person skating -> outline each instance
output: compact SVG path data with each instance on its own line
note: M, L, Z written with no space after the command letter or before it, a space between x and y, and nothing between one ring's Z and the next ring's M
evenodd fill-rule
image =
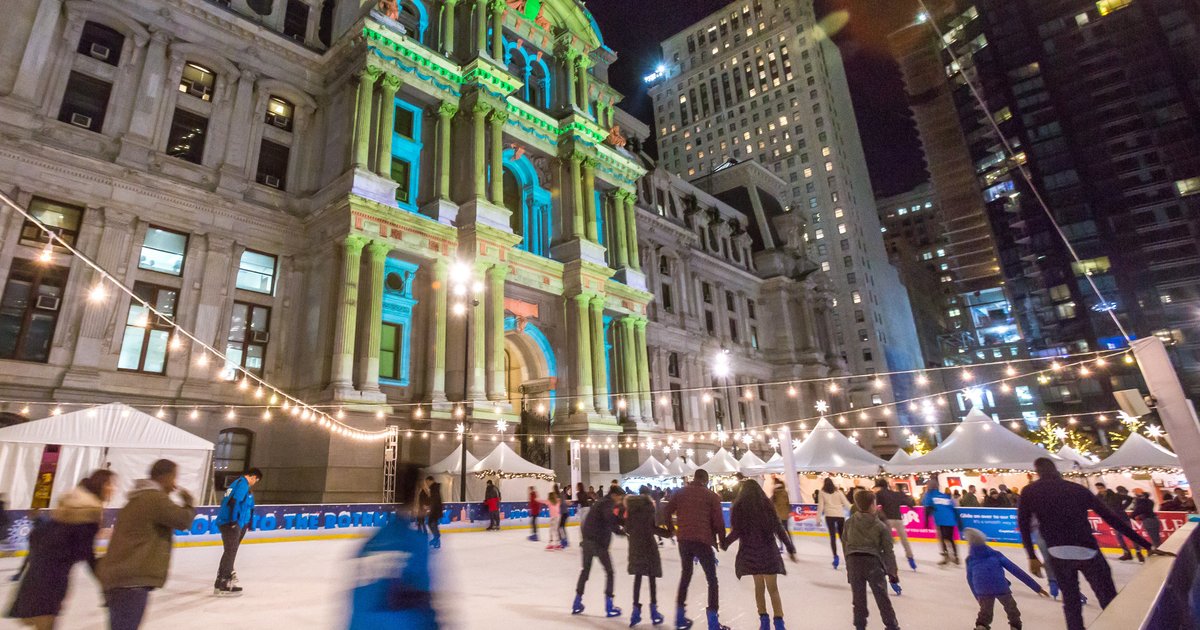
M1049 593L1028 574L1001 553L990 547L985 533L973 528L966 528L961 532L968 543L968 556L966 560L966 578L972 593L979 603L979 612L977 616L975 630L990 630L994 615L994 605L998 600L1004 609L1011 630L1021 630L1022 626L1020 612L1009 582L1005 575L1006 571L1016 577L1040 596L1049 597Z
M607 617L617 617L623 612L613 604L614 590L614 577L609 548L613 534L623 535L622 520L618 513L625 499L624 491L616 487L610 489L607 496L597 501L593 506L581 528L582 568L577 582L575 599L572 606L572 615L579 615L585 610L582 601L585 586L590 574L591 565L594 559L598 560L605 572L605 612Z
M666 526L675 533L681 560L681 575L677 598L676 623L677 630L686 630L694 623L686 617L686 597L694 569L694 564L699 563L705 575L707 583L707 603L706 614L709 630L720 630L726 628L719 623L719 589L716 571L715 549L725 544L726 532L720 497L708 488L709 475L707 471L700 469L694 472L693 481L674 494L664 514Z
M428 490L424 482L422 482L417 494L416 508L412 515L412 521L414 519L418 533L428 533L427 522L427 518L429 503L429 497Z
M928 528L930 520L934 520L937 530L937 535L942 556L939 566L948 565L951 561L956 565L960 563L959 555L954 536L954 528L962 529L961 519L956 505L953 499L938 488L938 480L936 475L929 478L927 489L922 499L922 505L924 509L924 526Z
M1105 483L1095 483L1097 498L1103 503L1119 518L1128 522L1126 510L1132 502L1132 497L1128 500L1107 487ZM1119 533L1114 531L1114 537L1123 553L1118 559L1122 561L1128 561L1134 558L1125 538ZM1145 561L1139 549L1136 554L1140 561Z
M656 506L649 494L649 488L643 486L639 495L629 496L624 501L625 515L624 529L628 542L628 573L634 576L633 591L633 607L630 619L630 627L637 625L642 619L641 586L643 577L647 578L650 598L650 617L653 625L660 625L665 620L658 610L656 580L662 577L662 566L657 538L670 536L670 530L656 524Z
M218 595L239 595L243 590L236 582L235 561L241 543L252 521L255 500L251 491L254 485L262 479L262 472L256 468L251 468L231 484L223 496L215 523L221 535L223 549L214 586L214 592Z
M548 507L550 525L548 529L548 543L545 550L560 550L563 548L559 536L559 525L558 525L560 513L563 508L563 504L557 492L553 490L548 494L546 504Z
M440 549L441 545L440 538L440 521L443 516L444 507L440 484L431 476L427 476L425 480L425 487L428 493L428 505L426 517L427 528L430 536L429 546L434 549Z
M1136 498L1133 503L1133 510L1129 517L1140 522L1149 539L1157 550L1161 543L1161 522L1155 513L1153 500L1147 491L1138 489Z
M742 482L738 495L731 508L731 529L721 548L726 549L735 542L740 542L735 561L735 574L739 579L746 575L752 576L761 630L771 630L772 621L767 611L766 595L769 594L774 615L773 624L774 630L785 630L782 605L777 582L777 575L787 574L776 545L784 545L792 562L797 562L795 548L773 504L756 481L749 479Z
M560 513L556 525L558 537L561 549L566 549L569 545L567 534L567 525L570 514L570 508L572 501L570 485L564 488L565 493L560 493Z
M487 509L489 516L489 526L485 529L488 531L500 531L500 502L501 496L498 488L490 478L486 483L484 503Z
M777 475L772 478L774 486L771 493L771 499L777 517L785 533L790 532L790 524L792 509L789 496L782 478ZM780 550L781 554L784 548L781 543Z
M826 477L817 495L818 511L820 515L824 517L828 533L831 550L833 556L832 565L836 570L841 562L838 552L838 542L844 529L846 511L850 509L851 505L845 494L835 486L832 478Z
M866 630L869 613L865 590L870 587L886 630L899 630L899 624L888 595L885 579L898 581L898 573L895 560L891 530L875 512L875 495L870 492L857 492L855 498L855 507L846 522L842 542L846 556L847 579L851 587L852 595L853 623L856 630Z
M83 480L59 501L46 523L30 534L29 540L28 565L22 576L15 598L7 616L18 619L21 623L39 630L50 630L54 628L68 589L70 572L77 562L86 561L94 572L96 564L94 542L101 525L104 504L111 499L115 486L115 474L108 470L97 470Z
M531 541L538 541L539 539L537 528L537 523L543 504L538 498L536 490L534 486L529 486L528 510L531 528L531 534L527 539Z
M883 478L878 478L874 485L877 504L888 525L893 529L900 540L905 551L907 562L912 569L917 570L913 552L908 538L901 507L914 507L914 502L910 496L892 489L888 481Z
M1034 576L1041 576L1042 566L1035 553L1031 525L1034 518L1047 547L1046 557L1061 590L1067 630L1084 630L1079 584L1079 572L1087 579L1102 608L1106 607L1117 594L1110 569L1099 549L1089 519L1089 509L1151 555L1174 555L1154 549L1151 543L1136 532L1127 522L1120 519L1101 501L1084 487L1063 479L1053 460L1043 457L1033 461L1039 478L1024 489L1018 509L1018 526L1029 561L1030 571Z
M173 532L190 528L196 512L192 495L185 489L176 487L177 464L164 459L154 462L149 473L150 478L137 481L128 496L128 502L119 512L106 555L97 564L96 574L100 581L109 613L110 630L136 630L140 625L147 606L149 592L164 586L168 574L172 549ZM183 505L177 505L169 496L177 489Z

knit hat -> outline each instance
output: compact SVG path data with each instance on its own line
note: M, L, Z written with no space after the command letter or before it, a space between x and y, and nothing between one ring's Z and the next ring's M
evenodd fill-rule
M962 530L962 535L968 542L972 546L982 546L987 544L988 538L982 531L974 528L966 528Z

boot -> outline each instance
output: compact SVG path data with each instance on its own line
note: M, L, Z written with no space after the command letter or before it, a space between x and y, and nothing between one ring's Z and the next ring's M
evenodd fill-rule
M836 553L833 557L832 565L835 570L839 567L840 562L840 558Z
M1145 558L1142 552L1139 548L1136 552L1136 556L1139 563L1143 563L1145 562Z
M708 626L707 625L708 630L730 630L729 627L722 625L719 620L718 610L709 608L711 609L706 609L706 614Z
M242 595L242 588L232 586L230 580L222 580L217 583L214 589L214 595L222 597L237 596Z
M675 625L676 630L689 630L693 625L693 621L685 616L685 606L678 606L677 611Z
M911 569L915 571L917 567L915 560L913 557L909 556L907 559L908 565L909 565Z
M664 622L664 618L662 614L658 611L657 604L652 603L650 607L650 617L653 625L660 625Z
M759 616L760 625L759 623L759 630L771 630L771 624L769 615L765 613L761 613Z
M606 617L610 618L619 616L623 613L621 609L613 605L613 601L611 597L606 597L605 601L606 605Z
M784 619L781 617L774 617L774 630L787 630L784 623Z
M585 608L582 602L582 594L577 594L572 606L571 613L573 615L577 615L582 613Z
M1128 561L1133 559L1133 555L1127 550L1117 560L1124 561Z
M1059 587L1057 581L1051 578L1048 582L1048 589L1051 596L1054 600L1057 600L1059 595Z
M641 620L642 604L634 604L631 614L629 626L632 627L637 625Z
M890 583L891 588L896 596L902 596L902 588L899 582Z
M950 558L947 554L943 553L941 559L938 564L938 566L947 566L950 562Z

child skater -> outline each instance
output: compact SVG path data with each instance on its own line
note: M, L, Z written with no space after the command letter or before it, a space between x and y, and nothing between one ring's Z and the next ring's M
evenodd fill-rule
M771 630L771 619L767 612L766 594L769 594L774 612L774 630L785 630L782 604L777 583L777 575L787 574L778 549L779 542L784 545L792 562L796 562L795 548L772 503L756 480L748 479L742 482L740 491L731 509L731 532L727 536L723 548L727 549L735 541L741 540L735 563L735 572L739 579L744 575L751 575L755 586L755 595L761 630Z
M875 513L875 495L870 492L856 492L851 516L846 521L842 537L842 542L846 556L847 574L852 592L853 622L856 630L866 630L868 614L866 591L869 584L886 630L899 630L899 624L886 591L885 576L893 578L898 574L893 548L893 542L890 527L884 524Z
M1050 596L1033 578L1005 556L988 545L986 535L979 530L972 528L963 529L963 535L969 543L969 554L966 560L966 576L969 585L980 606L976 622L975 630L990 630L993 616L995 602L999 601L1005 610L1011 630L1021 630L1022 624L1019 610L1012 593L1011 585L1004 573L1009 572L1042 597Z
M642 603L640 599L642 578L647 577L649 582L650 616L653 625L661 625L664 620L657 607L656 579L662 577L662 565L656 537L670 537L670 531L656 524L656 508L648 486L642 486L638 495L628 497L625 502L625 533L628 540L628 573L634 576L633 591L633 608L630 620L630 627L637 625L641 620Z
M563 504L556 491L552 491L548 494L546 504L548 507L550 523L546 550L561 550L563 547L559 538L561 530L559 524L559 516L560 512L563 508Z

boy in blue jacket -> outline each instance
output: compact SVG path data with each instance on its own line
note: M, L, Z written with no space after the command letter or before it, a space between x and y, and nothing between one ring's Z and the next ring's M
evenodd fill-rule
M222 499L216 522L222 538L223 550L213 591L217 595L239 595L243 589L236 584L234 564L239 547L251 522L255 503L251 488L264 476L258 468L252 468L230 485Z
M975 630L990 630L995 603L998 599L1005 610L1011 630L1021 630L1022 626L1019 609L1013 596L1010 583L1004 573L1008 571L1038 594L1044 597L1050 596L1032 577L1001 553L988 546L986 535L974 528L963 529L963 535L969 543L969 553L966 563L966 574L968 583L980 606L976 623Z
M936 525L939 544L941 548L942 558L938 566L948 565L951 560L951 553L954 564L960 564L958 552L954 540L954 530L956 525L961 532L962 525L958 510L958 506L953 498L938 488L938 479L936 475L931 477L927 483L927 488L922 500L922 505L924 509L924 525L928 528L931 517Z

